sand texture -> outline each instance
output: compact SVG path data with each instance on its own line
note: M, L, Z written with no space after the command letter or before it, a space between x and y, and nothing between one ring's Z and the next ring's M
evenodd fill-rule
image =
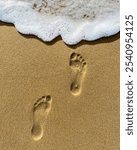
M49 43L45 43L33 36L25 36L17 32L13 25L0 23L0 150L119 150L119 123L120 125L119 118L119 69L119 34L109 38L105 38L92 42L87 42L83 41L77 45L73 46L68 46L59 38Z

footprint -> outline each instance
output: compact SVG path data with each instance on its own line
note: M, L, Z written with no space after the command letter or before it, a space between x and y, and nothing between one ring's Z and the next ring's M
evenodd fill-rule
M52 100L51 96L47 95L49 96L44 96L37 100L35 104L34 102L33 111L33 126L31 130L31 133L33 140L37 141L41 139L43 136L44 131L43 130L43 126L46 119L51 109Z
M79 95L81 93L82 85L82 84L86 71L87 64L86 63L82 56L80 54L72 53L70 57L70 61L71 75L72 82L71 83L70 89L72 94L75 95Z

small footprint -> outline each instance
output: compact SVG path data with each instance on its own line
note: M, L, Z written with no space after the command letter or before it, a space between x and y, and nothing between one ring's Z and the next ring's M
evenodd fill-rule
M80 54L72 53L70 57L70 61L71 75L72 82L71 83L70 89L72 94L75 95L79 95L81 92L83 79L85 75L86 71L87 64L86 63L82 56Z
M33 110L33 126L31 130L31 133L33 140L37 141L41 139L43 136L44 131L43 130L43 126L46 119L51 109L52 99L50 95L46 96L44 96L39 99L34 103Z

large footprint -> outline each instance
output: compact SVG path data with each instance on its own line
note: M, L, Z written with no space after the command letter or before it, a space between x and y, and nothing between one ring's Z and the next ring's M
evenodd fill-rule
M31 132L31 133L33 140L37 141L41 139L43 136L44 131L43 130L43 126L46 119L51 109L52 100L51 96L47 95L49 96L44 96L37 100L33 107L33 126Z
M86 71L87 64L86 63L82 56L80 54L72 53L70 57L70 61L71 75L72 82L71 83L70 89L72 94L75 95L79 95L81 92L83 79L85 75Z

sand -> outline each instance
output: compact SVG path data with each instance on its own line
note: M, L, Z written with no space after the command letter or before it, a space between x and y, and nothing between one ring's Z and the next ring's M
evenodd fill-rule
M119 68L119 34L116 35L109 38L105 38L92 42L86 42L84 41L75 46L68 46L59 38L55 39L53 42L45 43L33 36L26 36L19 34L13 26L9 24L0 23L0 150L71 150L119 150L119 141L120 137L119 130L119 117ZM74 52L76 55L80 54L81 61L87 65L84 69L80 67L74 68L78 65L71 66L70 58ZM37 140L32 134L32 128L34 124L42 126L43 134ZM80 91L76 92L71 89L72 81L80 86ZM76 57L72 57L72 60L79 63Z

